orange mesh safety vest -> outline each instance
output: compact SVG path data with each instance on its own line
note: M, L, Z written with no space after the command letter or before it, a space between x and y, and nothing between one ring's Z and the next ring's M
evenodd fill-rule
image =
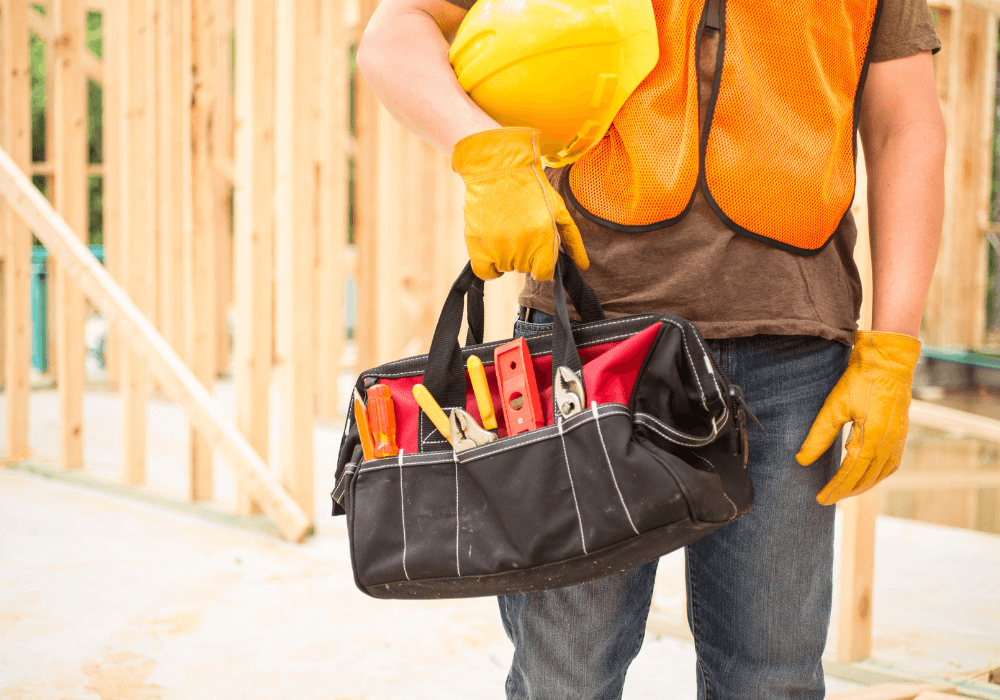
M650 231L675 224L687 213L699 183L706 200L732 231L801 255L815 254L827 243L852 203L855 184L855 140L861 93L867 72L869 39L875 28L881 3L876 0L653 0L661 51L657 65L621 108L605 138L569 169L569 195L586 217L617 231ZM720 30L717 67L703 130L700 134L696 52L705 26Z

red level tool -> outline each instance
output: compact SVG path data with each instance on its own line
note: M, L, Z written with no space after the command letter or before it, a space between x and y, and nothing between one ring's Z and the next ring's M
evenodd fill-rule
M524 338L518 338L495 349L495 369L500 389L501 401L508 435L514 435L543 426L544 420L535 375L527 345Z

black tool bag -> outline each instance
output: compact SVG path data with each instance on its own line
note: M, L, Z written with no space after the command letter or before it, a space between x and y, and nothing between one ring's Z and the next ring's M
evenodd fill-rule
M507 437L493 368L495 343L482 344L483 286L468 265L450 290L428 354L389 363L362 373L356 384L361 396L374 382L390 385L396 415L399 456L364 461L357 425L351 409L340 450L334 495L334 515L346 513L352 561L357 586L377 598L442 598L484 596L541 590L578 584L646 563L693 541L748 513L754 493L746 466L746 409L739 387L729 383L694 324L676 315L649 313L606 320L596 296L567 255L560 254L555 279L555 319L552 332L527 338L547 425ZM486 366L499 424L499 440L456 453L411 397L413 384L423 383L446 412L458 406L479 417L472 387L465 373L465 360L474 353ZM587 408L564 420L553 402L553 374L562 365L583 376ZM457 341L468 296L469 339L463 349ZM571 325L567 309L567 291L584 323Z

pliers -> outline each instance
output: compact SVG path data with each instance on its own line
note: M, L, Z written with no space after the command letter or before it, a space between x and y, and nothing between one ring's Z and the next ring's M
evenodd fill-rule
M491 431L486 430L479 426L471 415L462 409L453 409L450 414L449 425L450 441L455 451L460 452L475 447L487 444L497 439L497 435Z
M568 367L560 366L557 370L554 391L556 405L561 415L565 419L577 414L583 410L586 401L584 385L581 378Z

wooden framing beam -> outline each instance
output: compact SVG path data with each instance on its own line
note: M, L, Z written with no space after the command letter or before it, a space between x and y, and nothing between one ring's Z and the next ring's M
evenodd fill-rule
M191 227L191 185L190 158L185 154L190 145L190 31L190 0L156 0L158 13L157 112L158 167L162 175L159 185L157 210L159 234L157 239L158 285L158 328L174 349L184 351L184 240Z
M976 346L982 343L985 324L987 261L987 244L981 232L987 226L991 176L994 111L994 79L996 64L997 17L977 4L965 1L939 13L939 32L943 48L936 58L938 90L942 103L948 140L945 171L945 208L942 241L924 315L925 340L934 345L956 344Z
M114 5L124 18L122 38L125 50L118 54L125 61L122 69L124 118L122 151L123 217L123 234L120 240L122 280L129 296L143 314L150 315L154 288L149 269L153 259L151 245L154 233L154 187L153 160L155 152L153 108L148 98L155 85L149 85L152 74L149 63L154 54L148 46L152 32L150 0L114 0ZM149 394L149 376L146 356L128 350L122 357L123 463L125 482L131 484L145 483L146 445L146 406Z
M82 69L85 76L99 85L103 85L104 79L104 71L102 62L88 50L85 37L84 42L76 45L72 50L74 54L73 59ZM61 33L54 25L52 19L45 15L41 15L37 11L33 10L28 13L28 28L38 36L50 49L57 44L56 38ZM65 51L65 46L60 50Z
M6 462L22 459L29 451L28 406L30 387L30 362L31 318L30 295L31 234L24 222L5 205L0 213L3 218L4 239L5 333L5 370L4 387L6 418ZM4 132L4 147L9 150L11 163L22 169L28 168L31 161L29 42L27 21L28 9L27 2L5 3L0 13L0 46L3 50L0 107Z
M319 16L320 0L283 0L276 5L276 106L275 129L276 168L275 227L277 357L282 391L281 418L281 438L279 463L283 482L301 507L309 513L313 509L315 390L314 335L312 325L315 320L314 246L318 236L320 163L314 140L319 124L318 60L321 38Z
M217 139L212 123L217 86L218 43L216 33L216 0L192 0L192 99L190 103L192 146L192 180L193 226L185 244L186 280L187 359L194 373L209 390L213 386L217 371L216 316L217 192L213 162ZM190 493L192 500L208 500L212 498L212 453L208 443L199 432L191 428Z
M986 417L916 399L911 402L909 416L910 424L946 431L963 436L1000 443L1000 420Z
M52 5L56 39L51 45L50 59L53 120L55 131L51 138L55 172L55 199L58 209L72 231L77 232L84 244L88 245L89 199L87 175L88 106L87 101L87 84L80 58L86 50L86 12L83 0L53 0ZM56 308L58 380L60 403L60 432L61 464L64 469L77 469L83 467L83 401L86 347L84 340L85 308L83 295L65 277L64 271L59 270Z
M233 84L234 72L232 47L234 27L234 0L216 0L216 32L217 52L214 112L212 120L215 137L213 164L215 171L216 204L215 209L217 220L215 228L217 239L216 264L216 319L214 323L216 348L216 375L224 375L229 373L230 350L229 313L233 301L234 289L232 216L233 176L226 177L220 174L220 163L232 163L234 155L234 125Z
M874 488L860 495L844 500L839 504L843 518L842 522L840 587L838 617L837 660L842 663L850 663L869 657L871 653L871 640L876 519L878 512L878 489Z
M235 148L234 219L234 260L236 321L234 331L234 379L236 394L237 425L259 455L269 455L269 419L273 329L274 174L275 0L238 0L235 10L236 40ZM236 513L244 515L253 514L258 509L242 481L236 483Z
M45 161L41 162L33 162L28 171L33 176L41 175L47 178L52 177L55 173L56 165L54 162ZM86 175L89 177L102 177L104 173L104 168L103 164L98 164L88 163L86 166Z
M356 339L359 366L365 368L377 366L376 332L378 317L374 301L377 290L376 257L378 252L376 236L377 176L377 154L378 112L381 108L374 94L361 75L357 72L355 99L355 167L354 238L357 249ZM361 32L368 22L375 8L376 0L359 0L359 15L354 45L359 45Z
M244 480L252 496L275 523L284 537L292 541L301 541L310 530L310 518L282 488L268 471L265 464L236 428L225 416L204 387L136 305L113 279L38 191L6 152L0 150L0 193L32 228L51 254L59 260L68 276L106 317L113 318L129 343L131 351L147 360L153 376L169 398L182 406L192 424L197 426L235 469L239 477Z
M968 0L982 9L994 15L1000 16L1000 0Z
M120 241L122 236L125 193L125 185L123 179L123 149L124 104L123 100L124 38L124 18L117 0L109 0L109 8L104 11L102 21L102 51L105 69L105 81L102 87L103 118L102 122L103 166L103 214L104 264L110 275L120 283L122 279ZM108 388L114 390L119 389L121 377L121 342L118 330L109 319L107 325L104 362Z
M882 483L879 487L885 492L916 490L926 490L941 491L988 488L1000 488L1000 472L992 471L979 471L966 469L958 471L924 471L912 473L896 473ZM975 512L968 514L974 518Z
M319 273L317 278L316 365L318 395L317 404L319 416L330 421L344 410L339 400L339 376L345 338L344 317L343 313L348 213L348 154L348 50L343 8L340 3L322 3L322 56L320 63L321 126L318 141L321 156L320 219L318 230Z

